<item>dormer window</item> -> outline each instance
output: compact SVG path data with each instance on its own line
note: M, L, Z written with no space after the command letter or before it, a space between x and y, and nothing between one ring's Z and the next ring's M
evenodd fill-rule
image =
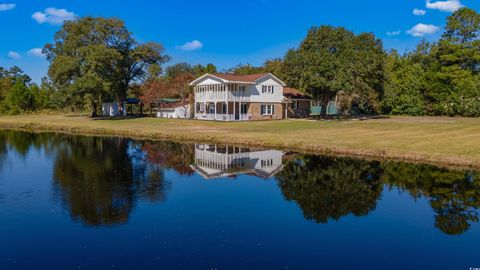
M263 85L262 88L262 93L265 94L273 94L274 92L274 86L268 85Z

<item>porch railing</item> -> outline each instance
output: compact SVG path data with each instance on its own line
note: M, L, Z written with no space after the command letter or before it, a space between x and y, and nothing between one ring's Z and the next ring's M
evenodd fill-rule
M241 92L236 92L228 91L228 93L225 91L209 91L205 92L195 93L195 101L200 102L212 102L216 101L220 102L225 101L248 101L250 100L250 96L245 93Z
M228 114L207 114L197 113L196 118L200 120L220 121L246 121L251 119L251 115L249 114L242 114L238 115Z

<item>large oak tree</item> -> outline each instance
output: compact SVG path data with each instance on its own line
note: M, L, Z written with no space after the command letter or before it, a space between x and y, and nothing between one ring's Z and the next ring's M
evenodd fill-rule
M119 101L126 97L130 84L135 81L143 80L147 73L150 66L163 64L170 58L163 54L164 49L162 45L155 43L138 44L128 30L123 21L115 18L104 18L86 17L73 21L66 21L62 29L55 34L54 42L45 46L44 50L50 63L49 75L54 83L60 88L66 89L71 95L88 100L91 106L92 116L97 116L97 106L103 101Z
M290 86L295 87L320 101L322 105L322 115L326 114L328 102L336 96L341 91L348 95L356 97L354 102L364 112L376 111L377 102L382 95L383 74L385 53L382 42L371 33L364 33L357 35L342 27L321 26L311 28L299 47L288 51L284 59L283 76L285 80Z

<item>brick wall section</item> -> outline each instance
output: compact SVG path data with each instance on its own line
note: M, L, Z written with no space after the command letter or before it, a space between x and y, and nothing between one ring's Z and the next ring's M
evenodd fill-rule
M308 117L310 114L310 100L298 100L298 108L295 110L293 110L293 104L288 104L288 117L291 118L301 118Z
M248 112L251 116L251 120L276 120L283 119L285 114L285 104L277 103L274 104L274 114L272 115L262 115L261 112L261 105L264 103L250 103L249 109Z

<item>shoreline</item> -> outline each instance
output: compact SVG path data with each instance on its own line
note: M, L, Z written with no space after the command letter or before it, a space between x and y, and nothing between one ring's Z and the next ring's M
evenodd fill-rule
M383 149L351 148L339 145L325 145L319 142L300 144L286 137L278 141L270 141L262 139L254 139L247 137L238 137L224 132L217 134L215 127L225 128L228 123L216 122L207 122L196 120L186 120L143 118L147 121L167 122L166 127L176 131L170 131L163 128L148 130L129 129L124 126L110 126L102 123L128 122L137 121L146 128L149 123L143 123L141 118L136 119L108 120L90 119L83 116L54 116L75 119L82 118L83 124L64 124L53 121L35 121L35 117L29 121L24 119L29 116L0 117L0 129L17 130L38 133L54 133L93 136L126 137L133 139L148 140L166 140L190 143L196 142L226 144L233 144L248 147L268 148L301 153L352 157L373 160L383 161L387 160L403 162L428 164L440 167L464 169L480 169L480 161L474 158L433 154L428 155L421 153L403 153L394 151L390 149ZM183 132L180 125L187 122L196 129L200 128L210 129L211 134L191 132L191 128ZM258 134L262 134L265 132L259 129ZM94 122L94 126L84 124ZM293 123L300 120L289 120ZM20 119L23 121L12 121ZM46 115L42 117L50 117Z

